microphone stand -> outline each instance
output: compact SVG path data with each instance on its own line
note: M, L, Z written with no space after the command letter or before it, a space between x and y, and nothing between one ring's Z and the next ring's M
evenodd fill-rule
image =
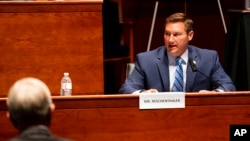
M156 1L155 6L153 17L152 21L151 28L150 32L149 37L147 48L147 52L148 50L149 52L150 48L152 37L154 27L156 15L157 14L158 4L160 2Z

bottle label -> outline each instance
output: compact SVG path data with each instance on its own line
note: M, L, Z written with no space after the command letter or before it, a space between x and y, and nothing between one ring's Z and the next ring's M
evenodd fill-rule
M72 83L62 83L61 88L64 89L72 89Z

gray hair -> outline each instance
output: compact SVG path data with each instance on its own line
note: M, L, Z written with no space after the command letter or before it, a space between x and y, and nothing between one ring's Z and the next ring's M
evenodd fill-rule
M31 116L32 117L45 117L48 113L50 109L50 104L52 103L51 94L49 89L45 83L38 79L29 77L28 78L24 78L17 81L16 81L10 89L8 93L7 105L9 110L10 114L16 121L21 122L22 119L26 119Z

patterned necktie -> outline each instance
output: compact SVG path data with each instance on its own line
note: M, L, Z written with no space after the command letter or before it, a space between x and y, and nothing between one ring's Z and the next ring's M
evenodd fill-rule
M177 57L176 60L176 65L177 65L176 67L175 78L173 90L175 92L183 92L183 74L182 63L183 59L182 61L181 57Z

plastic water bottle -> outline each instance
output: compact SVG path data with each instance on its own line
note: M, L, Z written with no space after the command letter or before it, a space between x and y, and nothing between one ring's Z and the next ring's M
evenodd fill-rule
M65 72L63 77L61 81L61 86L60 95L63 96L70 96L72 93L72 82L70 76L69 78L69 73L67 72Z

